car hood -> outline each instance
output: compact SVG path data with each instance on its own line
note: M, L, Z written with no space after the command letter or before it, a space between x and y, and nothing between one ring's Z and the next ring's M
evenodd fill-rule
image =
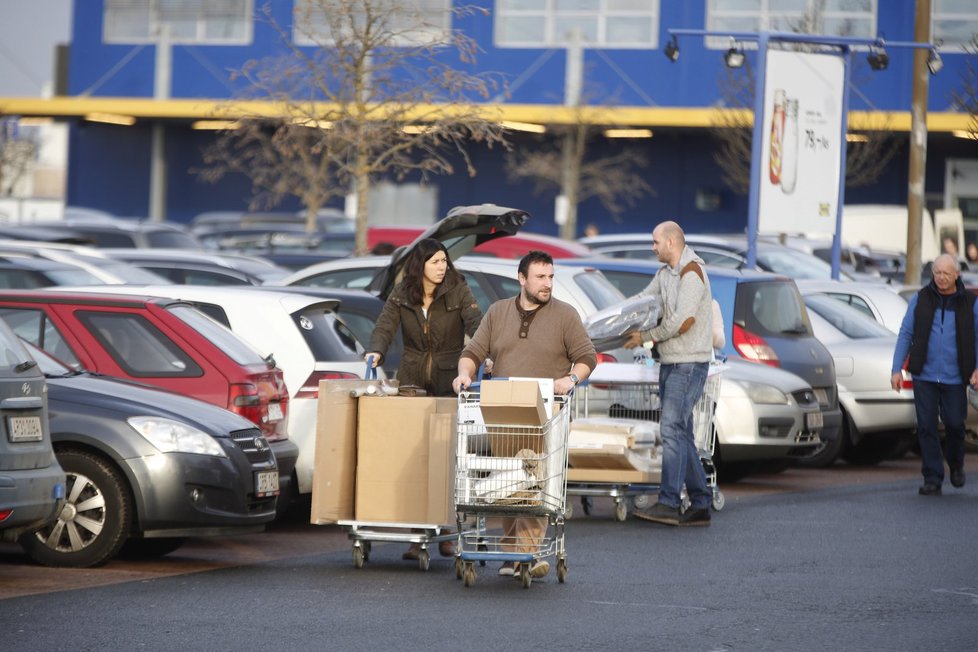
M223 408L191 398L165 391L116 379L80 374L66 377L48 377L49 408L53 411L70 410L76 405L82 405L88 413L94 410L114 414L123 420L132 416L153 416L169 418L198 428L214 436L226 436L233 431L255 428L253 423Z
M473 250L476 246L497 238L516 234L529 218L527 211L488 204L470 206L462 206L454 208L448 212L447 216L419 235L411 244L400 247L391 255L390 265L380 270L368 286L367 290L385 300L400 277L401 271L408 256L419 241L428 238L436 239L444 244L450 257L454 261Z

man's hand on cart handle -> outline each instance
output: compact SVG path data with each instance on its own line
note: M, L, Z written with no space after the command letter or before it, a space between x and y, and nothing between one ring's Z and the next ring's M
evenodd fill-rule
M554 380L554 393L560 395L567 395L573 390L576 384L568 375Z
M366 363L372 368L376 368L378 364L381 357L381 354L377 352L369 352L364 355L364 359Z
M471 385L472 381L471 377L467 375L461 374L453 380L453 389L457 395L458 394L467 389Z

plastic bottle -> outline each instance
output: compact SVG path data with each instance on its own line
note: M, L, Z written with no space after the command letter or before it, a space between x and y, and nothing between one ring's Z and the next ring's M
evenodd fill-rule
M774 95L769 152L769 179L772 184L777 185L781 184L783 146L783 140L785 121L785 90L776 88Z
M796 188L799 151L798 126L798 99L790 99L785 102L785 120L783 137L781 183L782 191L786 194L792 194Z

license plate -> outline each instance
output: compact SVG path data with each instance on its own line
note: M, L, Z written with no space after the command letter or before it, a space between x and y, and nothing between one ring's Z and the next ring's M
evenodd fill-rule
M41 425L41 421L39 416L31 416L27 417L7 417L8 438L11 443L35 441L41 441L43 437Z
M283 419L283 413L281 405L277 402L273 403L268 403L268 415L269 421L278 421Z
M255 473L256 497L265 497L279 494L279 476L278 471L264 471Z
M823 416L821 412L812 412L805 415L806 430L821 429L823 426Z

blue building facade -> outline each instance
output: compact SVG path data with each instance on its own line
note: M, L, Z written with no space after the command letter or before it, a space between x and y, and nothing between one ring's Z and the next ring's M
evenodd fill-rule
M810 5L822 6L820 31L884 37L888 42L913 41L915 0L798 0L794 15L768 9L768 0L750 3L715 0L581 0L565 4L556 0L475 0L486 12L470 12L450 24L475 39L482 49L472 72L499 72L508 81L508 95L492 99L508 118L546 124L545 116L565 103L568 26L583 32L583 83L587 103L608 104L609 123L652 129L653 138L626 142L641 149L650 165L642 171L655 192L618 216L612 216L594 199L579 206L579 225L595 223L603 233L646 230L662 219L676 219L692 231L738 231L746 227L748 198L725 187L715 156L719 143L710 130L709 111L725 102L718 83L726 75L723 58L730 38L681 37L681 54L675 63L661 54L671 29L729 31L784 30L797 23ZM259 15L264 12L281 25L291 25L295 0L225 2L226 17L191 12L174 23L167 82L161 98L157 38L149 35L153 4L108 0L75 1L67 94L50 101L49 112L72 121L69 149L67 203L134 217L149 215L155 129L162 125L165 218L184 222L207 210L245 210L252 194L245 178L228 178L217 184L204 183L193 171L202 166L201 153L216 133L191 129L198 103L226 101L246 90L229 72L283 49L279 34ZM933 37L942 39L943 69L929 80L929 131L925 189L929 208L960 207L978 221L978 183L953 185L959 170L978 173L978 141L960 136L969 119L954 108L953 93L961 90L967 62L978 59L961 47L978 29L978 7L968 0L934 2ZM846 189L846 203L906 204L913 50L890 47L888 69L871 72L861 51L852 52L850 111L886 115L902 148L872 185ZM473 178L462 172L426 180L436 188L439 214L457 205L487 202L520 207L533 214L529 230L554 234L554 195L534 194L532 182L512 182L505 175L505 151L473 146L470 152L479 173ZM137 105L135 124L107 124L84 119L92 101L121 114ZM512 132L514 148L538 148L547 135ZM591 157L614 151L626 141L596 138L589 146ZM424 0L424 4L436 9L453 0ZM167 3L206 8L206 1ZM298 210L298 203L279 207ZM705 195L713 202L696 202Z

